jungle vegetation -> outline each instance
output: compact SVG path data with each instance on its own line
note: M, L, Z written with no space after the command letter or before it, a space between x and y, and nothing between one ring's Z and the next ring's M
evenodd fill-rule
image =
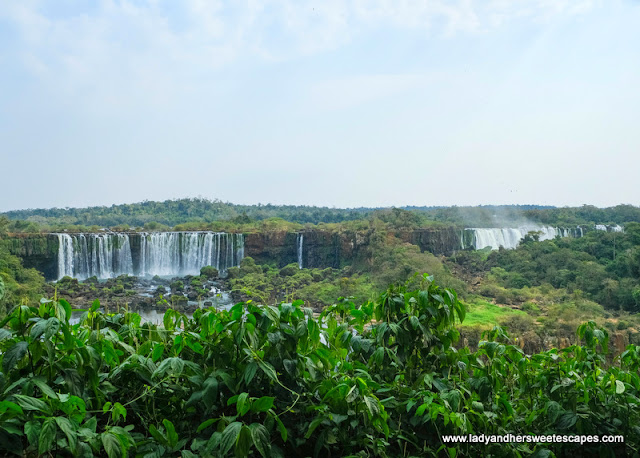
M608 208L590 206L557 208L548 206L522 205L459 207L435 207L361 208L345 209L322 207L262 204L254 205L239 205L200 198L167 200L163 202L146 201L138 203L84 208L63 208L18 210L6 212L0 216L0 232L3 226L11 232L44 232L66 229L71 231L107 229L126 230L133 228L143 228L147 230L165 230L180 225L187 228L216 229L215 223L224 223L225 227L239 226L248 228L263 220L284 221L300 225L334 224L378 219L400 227L421 227L438 223L469 227L492 227L517 226L524 223L535 223L559 226L567 226L640 222L640 208L630 205L620 205Z
M341 298L315 318L300 300L268 307L250 301L236 304L231 310L201 309L190 319L172 310L165 312L163 327L143 322L136 313L103 314L97 300L76 323L70 323L71 305L63 299L42 300L38 306L17 305L0 325L0 449L19 456L222 456L308 457L345 456L407 457L412 456L575 456L575 444L444 444L444 434L547 434L624 435L624 444L585 443L579 450L581 456L636 456L640 442L639 376L640 348L632 345L613 361L607 358L609 334L592 322L581 324L576 334L581 344L526 356L501 327L485 333L477 351L453 347L460 335L455 327L465 319L465 310L454 291L437 285L430 276L417 277L418 289L393 285L373 301L357 304Z

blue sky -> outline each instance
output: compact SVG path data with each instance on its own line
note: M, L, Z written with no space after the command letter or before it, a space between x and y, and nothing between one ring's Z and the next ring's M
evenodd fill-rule
M637 127L640 111L640 2L629 0L471 0L233 1L28 1L0 3L0 142L2 165L0 211L23 208L83 206L200 196L238 203L308 204L334 206L454 205L530 203L561 205L639 203L640 131Z

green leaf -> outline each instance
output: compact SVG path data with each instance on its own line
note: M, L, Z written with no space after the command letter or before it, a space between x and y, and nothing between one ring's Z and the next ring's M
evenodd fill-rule
M365 396L364 399L366 405L372 416L379 414L379 408L377 400L374 398L369 396Z
M163 423L165 429L168 442L168 445L173 448L177 445L179 438L174 426L172 422L164 418Z
M42 391L42 393L49 397L54 399L58 399L58 395L54 392L52 388L50 388L44 380L39 378L36 378L32 380L35 385Z
M122 452L122 446L117 436L110 432L106 432L101 434L101 440L104 448L109 458L119 458L123 455Z
M248 399L248 393L244 392L238 396L238 397L236 405L237 411L240 416L244 415L249 411L251 402Z
M220 448L221 452L220 455L223 456L229 451L236 441L242 428L242 423L238 422L231 422L225 429L222 434L220 441Z
M277 426L281 434L282 441L286 443L287 441L288 436L288 432L286 428L282 422L279 417L274 415L274 417L276 421Z
M5 339L10 339L13 335L13 333L6 329L2 328L0 328L0 341L7 340Z
M28 347L28 343L25 341L19 341L6 351L3 356L2 366L5 373L9 373L16 365L26 355Z
M206 420L199 425L196 432L199 433L213 424L219 420L220 419L210 419Z
M346 397L346 403L350 403L356 400L359 394L359 390L355 384L354 384L349 391Z
M54 418L47 418L44 422L41 429L38 441L39 445L38 450L40 454L43 454L50 451L56 436L56 426Z
M616 380L615 382L616 390L616 394L620 394L624 393L625 389L625 386L623 382L619 380Z
M244 373L244 379L246 384L249 385L253 379L257 371L258 365L254 362L250 362L246 367Z
M149 427L149 431L154 439L159 443L166 446L168 445L168 442L164 435L159 431L157 429L154 425L150 425Z
M73 451L77 448L77 434L73 425L67 418L61 417L55 417L55 421L62 432L66 435L70 449Z
M574 426L578 418L577 415L572 412L567 412L563 414L562 414L558 420L556 426L561 429L568 429Z
M253 443L251 431L248 427L243 425L238 436L236 441L235 454L238 457L247 457L251 448L252 443Z
M309 439L312 435L316 428L324 421L324 417L316 417L310 424L306 434L304 435L305 439Z
M46 328L48 320L41 319L35 323L31 328L30 333L29 335L32 340L35 340L39 338L44 332Z
M37 421L33 420L25 423L24 427L24 431L26 435L30 445L34 446L38 443L38 439L41 431L41 424Z
M472 403L472 407L474 411L480 412L484 412L484 405L481 403L477 401L473 401Z
M117 422L121 416L125 421L127 413L126 409L123 405L118 402L117 402L113 405L112 412L112 421Z
M64 321L68 323L69 319L71 318L72 310L71 305L65 299L61 299L60 298L59 303L62 307L65 313Z
M251 407L251 411L258 413L259 412L265 412L269 410L273 407L274 403L275 397L264 396L260 398L253 401Z
M61 324L60 321L56 318L54 317L47 319L46 324L45 335L45 339L49 339L56 334L60 328Z
M9 401L0 401L0 415L3 414L8 411L10 412L14 412L17 414L23 415L24 414L23 410L19 405Z
M92 312L96 312L100 307L100 301L97 299L95 299L92 303L91 308L90 306L90 311Z
M277 382L277 375L275 369L272 365L261 360L258 360L258 364L259 366L266 375L272 380Z
M270 448L269 434L266 428L262 424L254 423L250 425L251 436L254 445L260 454L264 457L269 456Z
M39 399L24 395L15 394L14 397L16 398L17 402L23 409L28 410L40 411L45 413L49 412L49 406L43 401Z
M152 360L155 362L159 360L162 356L164 352L165 347L164 344L157 343L154 348L152 354Z

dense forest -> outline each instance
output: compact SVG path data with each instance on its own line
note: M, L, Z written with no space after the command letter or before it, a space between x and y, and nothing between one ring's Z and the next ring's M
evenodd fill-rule
M244 224L276 217L293 223L304 224L336 223L366 219L376 215L389 213L389 209L371 208L342 209L325 207L278 205L240 205L199 198L170 200L162 202L147 201L139 203L86 208L36 209L8 211L2 214L11 221L7 224L12 232L34 232L56 228L78 226L100 228L122 226L123 230L132 227L146 227L152 230L187 224L204 224L222 221ZM415 225L426 225L433 222L440 222L469 227L506 227L535 223L560 226L567 226L635 222L640 222L640 208L629 205L620 205L608 208L590 206L557 208L547 206L523 205L487 206L470 207L420 207L410 206L397 208L411 215Z

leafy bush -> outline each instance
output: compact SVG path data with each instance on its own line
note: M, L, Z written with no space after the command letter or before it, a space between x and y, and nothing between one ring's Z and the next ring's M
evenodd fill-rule
M215 267L209 266L205 266L200 269L200 274L201 276L211 280L217 278L219 273L217 269Z
M466 444L455 449L441 443L443 434L625 434L625 444L585 444L580 449L581 456L637 454L640 413L638 400L640 348L631 345L614 366L606 365L608 334L591 322L580 326L577 335L585 344L528 356L510 342L508 334L498 327L486 333L476 352L452 348L459 336L454 325L466 315L454 292L433 284L430 277L423 277L419 289L409 290L404 286L389 287L377 300L359 306L341 299L316 318L299 301L269 307L240 302L229 310L197 309L192 319L168 309L161 326L141 322L140 316L131 313L104 315L96 301L77 324L70 324L71 306L65 301L42 301L39 307L17 306L0 325L0 350L3 375L0 379L0 449L23 456L40 454L90 456L347 456L520 456L532 453L542 456L575 454L574 444Z

